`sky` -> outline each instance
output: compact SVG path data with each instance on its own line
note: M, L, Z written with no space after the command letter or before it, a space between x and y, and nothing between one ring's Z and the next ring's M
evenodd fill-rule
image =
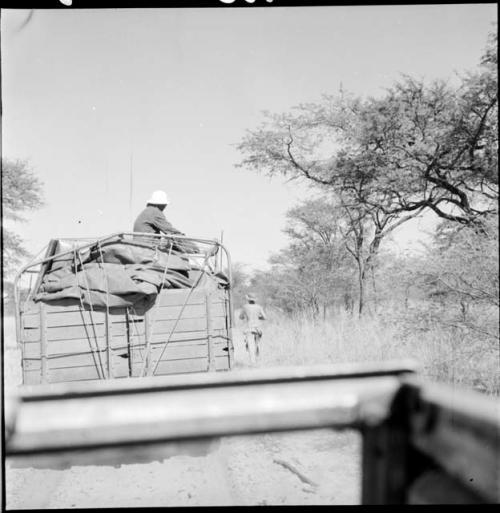
M1 10L2 156L12 159L26 159L42 182L46 206L26 216L28 222L9 224L25 241L25 247L36 255L52 238L95 237L132 230L133 221L155 189L165 190L172 201L165 211L168 221L191 237L222 238L233 259L254 268L265 268L268 257L287 244L283 230L286 211L312 194L305 184L272 179L256 172L235 167L242 157L235 147L248 129L255 128L263 120L262 111L285 112L298 103L320 100L321 95L343 89L363 96L378 95L404 73L428 80L435 78L453 79L456 74L476 68L496 18L496 4L431 5L262 8L146 9L35 10L27 24L29 10ZM401 229L395 240L403 248L410 247L435 220L427 218Z

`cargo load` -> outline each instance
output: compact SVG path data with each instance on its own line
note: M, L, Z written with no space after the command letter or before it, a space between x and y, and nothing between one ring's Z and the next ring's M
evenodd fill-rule
M32 262L21 270L15 281L17 336L22 355L23 384L28 384L150 376L231 369L233 355L230 257L226 249L217 241L174 236L128 233L121 233L98 239L53 239L48 245L42 260Z

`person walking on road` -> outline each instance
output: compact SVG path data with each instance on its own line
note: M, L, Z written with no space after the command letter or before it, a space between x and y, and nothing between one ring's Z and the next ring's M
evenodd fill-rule
M245 321L244 335L245 339L245 346L250 355L250 357L252 364L259 355L259 345L263 334L261 329L262 321L266 320L266 316L264 311L260 304L257 303L254 295L249 293L246 297L248 302L242 308L239 318Z

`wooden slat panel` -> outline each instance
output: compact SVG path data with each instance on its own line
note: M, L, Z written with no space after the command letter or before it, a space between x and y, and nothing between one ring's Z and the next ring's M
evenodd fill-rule
M174 341L187 340L198 340L202 338L206 340L206 333L205 329L200 331L184 332L179 332L175 331L170 338L170 342ZM151 339L153 343L159 343L164 342L168 339L170 332L161 333L157 333L153 332ZM219 329L214 332L214 337L218 340L226 340L220 335L227 336L227 331L224 329ZM144 336L142 335L137 336L133 334L132 339L132 344L140 343L140 344L144 343Z
M77 326L57 327L47 328L46 332L47 340L63 340L80 339L89 337L92 339L105 336L105 324L96 324L95 329L90 325L85 326L83 325ZM40 331L36 329L24 329L23 340L28 341L35 341L40 339Z
M35 313L37 314L22 314L21 318L22 318L23 327L26 328L39 328L40 326L40 317L39 313Z
M48 314L63 313L72 312L77 313L82 311L81 303L68 303L67 305L61 304L57 304L45 303L46 308ZM110 312L112 316L117 315L115 316L125 315L126 309L122 307L120 308L113 308ZM89 312L92 310L87 306L83 308L83 311ZM96 310L94 307L94 312L100 311L99 312L103 313L106 311L103 309Z
M97 311L91 312L82 310L80 311L63 311L55 313L47 313L47 327L71 326L78 325L95 323L98 324L105 322L105 312ZM24 326L27 328L35 328L39 326L39 316L31 314L23 316ZM119 316L114 316L119 320L123 320L125 316L121 315Z
M53 369L66 368L72 368L90 366L95 366L94 360L91 353L83 354L71 355L48 359L48 369L50 373ZM40 369L41 363L41 359L24 359L24 367L28 370ZM105 353L101 353L101 360L105 365Z
M55 355L90 352L93 349L106 350L106 344L105 337L96 339L79 339L67 340L49 341L47 345L48 353L49 358ZM206 333L202 332L186 332L184 333L174 333L169 341L169 345L184 344L184 345L206 343ZM39 340L34 342L28 342L23 345L23 358L40 358L41 353ZM111 343L111 348L115 350L120 349L125 350L127 347L127 341L125 336L113 337ZM131 347L144 348L145 344L144 337L131 337ZM227 340L214 334L214 344L227 347ZM165 343L165 335L157 335L152 342L153 346ZM226 335L225 330L219 330L218 333Z
M158 334L169 334L175 326L175 333L186 332L206 331L206 318L204 317L193 319L185 319L181 318L177 323L177 319L154 321L151 327L151 333L153 337ZM135 336L139 335L144 336L145 332L145 322L135 322L130 328L130 332L131 336ZM225 317L214 317L212 321L213 328L218 330L225 329L226 325ZM126 333L126 323L115 323L112 328L114 336Z
M83 355L74 355L48 360L48 382L52 383L61 381L61 371L65 370L69 371L63 375L65 376L71 372L75 372L79 379L100 379L96 369L94 373L87 370L92 367L96 368L92 354L87 354ZM129 373L128 364L128 360L117 355L113 355L112 365L114 377L128 377ZM32 376L33 373L40 372L40 360L24 360L24 368L28 376ZM101 359L104 369L106 365L106 357L105 353L101 353ZM82 372L84 372L91 377L81 378ZM40 381L34 381L31 383L37 383ZM66 381L71 381L74 379L69 379ZM26 381L25 384L31 384Z
M201 372L206 372L208 367L208 362L207 358L199 358L197 359L190 359L171 361L161 361L158 366L155 375L174 374L180 373ZM222 370L227 368L227 357L218 357L216 360L216 370Z
M174 306L169 306L153 307L150 311L150 315L154 320L177 319L182 312L181 318L195 318L204 317L206 313L204 305L200 304L188 304L182 309L182 305ZM225 316L225 305L221 301L216 303L212 303L213 316ZM131 316L132 320L137 316Z
M117 353L121 352L114 352L112 357L113 373L114 378L123 378L129 376L129 366L128 359L119 357Z
M155 376L169 374L174 374L196 372L203 372L207 371L208 367L208 362L207 358L198 358L196 359L187 359L175 361L161 361L158 366L154 374Z
M195 334L191 334L191 338L181 339L172 339L168 342L168 346L173 345L177 346L184 345L190 345L207 344L207 336L202 332L198 332ZM140 341L136 340L129 346L133 349L145 350L146 346L143 338ZM114 350L124 350L128 348L126 341L122 340L121 344L116 343L113 347ZM213 340L216 346L219 345L227 348L228 345L226 339L218 338ZM150 347L162 347L167 342L164 340L158 340L152 343ZM196 335L202 335L199 337Z
M113 356L111 346L111 322L109 314L107 310L105 318L105 327L106 349L106 376L110 379L114 378L113 361Z
M154 322L150 329L152 340L158 340L158 336L162 339L169 335L175 326L174 333L195 332L206 332L206 319L201 317L197 319L181 319L177 322L175 319L164 321L160 321ZM134 338L139 338L143 340L145 336L145 322L135 322L130 325L130 336ZM115 323L112 329L113 336L122 335L126 334L127 326L125 323ZM224 317L218 317L214 319L214 327L218 329L224 329L226 324Z
M46 316L46 310L44 305L40 305L40 349L41 355L40 359L41 365L40 364L41 379L41 383L45 383L48 382L47 363L47 339Z
M182 306L186 300L189 294L189 289L178 289L174 290L170 289L161 291L156 301L159 306ZM189 297L187 304L203 304L204 298L204 291L194 289Z
M47 328L47 337L48 341L61 340L68 340L85 338L89 336L93 339L97 337L105 336L105 323L95 324L95 333L91 323L84 325L54 326ZM181 318L177 324L175 332L206 331L206 322L205 318L201 317L196 319L185 319ZM169 320L156 320L151 326L153 335L169 333L176 323L176 319ZM39 328L24 328L22 335L22 340L26 342L31 342L40 340L40 332ZM112 322L111 327L111 332L112 336L122 336L126 334L127 328L126 322ZM144 336L145 332L145 323L141 320L130 324L130 332L132 336ZM226 327L226 321L225 317L214 317L213 322L214 330L224 330Z
M165 343L168 339L170 343L185 340L190 340L194 341L199 340L207 340L206 331L197 331L195 332L180 332L182 333L174 332L169 339L169 333L153 333L151 338L152 344ZM223 329L214 330L214 341L227 344L228 342L228 335L227 330ZM131 337L131 345L133 346L144 345L145 341L145 335L133 335ZM116 342L113 338L112 347L116 347L119 345L123 344L123 339Z
M161 361L194 358L207 358L208 352L207 344L178 344L168 344L162 356ZM134 361L142 362L145 349L136 349L132 350ZM217 356L222 356L227 355L222 345L214 346L214 354ZM159 354L164 348L160 346L158 347L151 347L151 353L155 361Z
M213 331L212 335L215 342L217 343L219 342L227 344L229 343L228 338L229 340L229 334L227 330L225 329L216 329L218 330L213 330Z
M29 371L25 369L23 369L23 384L26 385L37 385L41 383L41 378L39 370L33 370Z
M96 340L92 337L91 339L81 339L65 340L49 341L47 345L49 356L70 353L81 353L89 351L92 349L97 349L106 350L106 341L104 337L101 337ZM40 343L36 341L34 342L28 342L23 345L24 349L24 356L27 358L40 358ZM116 337L114 341L116 346L126 345L126 341L124 337Z
M98 310L90 311L72 307L57 307L57 310L47 309L47 327L71 326L80 325L84 323L90 324L92 321L96 324L105 323L106 312ZM197 318L205 316L205 307L201 304L191 304L181 305L155 306L148 311L156 320L177 319L182 311L182 318ZM37 313L25 313L22 317L25 328L38 328L40 325L40 319L38 311ZM220 301L210 303L214 316L225 316L226 312L225 303ZM125 322L125 312L117 313L110 312L110 319L112 323L116 323ZM131 314L129 319L136 320L144 319L144 315L137 315Z
M207 344L195 344L177 343L168 345L163 353L161 361L171 361L198 358L203 358L207 360ZM98 353L95 353L95 361L93 353L89 352L83 354L66 354L65 356L53 357L48 359L48 367L50 377L53 369L75 368L99 365ZM113 369L117 372L116 376L128 376L128 363L127 358L120 357L119 354L126 354L126 347L121 351L116 351L113 355ZM24 367L27 371L41 369L41 359L36 359L24 358ZM144 349L136 349L132 351L133 364L142 364ZM227 357L227 352L222 344L214 345L214 353L216 357ZM152 347L152 354L155 360L163 350L164 346ZM106 353L101 350L100 355L103 366L106 366ZM53 382L50 378L48 382Z
M67 369L59 369L50 371L49 382L51 383L84 380L95 380L99 379L99 375L97 374L97 370L95 366L90 366L86 367L83 367ZM36 384L40 381L33 381L33 374L37 372L39 376L39 370L25 370L24 377L25 375L25 384Z
M170 340L168 343L169 347L171 345L182 347L180 346L199 345L207 345L207 339L206 334L198 338L193 337L188 339L182 339ZM214 345L216 346L227 347L227 342L223 339L219 338L214 340ZM144 349L145 345L143 339L141 343L130 344L132 349ZM154 347L160 347L164 345L166 341L158 341L151 345Z
M174 333L170 339L170 343L180 341L197 341L206 339L204 332L186 332L184 333ZM111 346L114 349L126 346L127 342L124 337L112 337ZM145 345L145 338L143 334L142 336L131 336L131 347L141 346L141 347ZM166 342L166 335L159 334L152 337L152 344L160 344Z
M227 353L225 355L220 357L218 355L216 358L216 371L221 371L230 369L229 359Z
M41 354L41 345L39 341L35 341L37 342L33 342L25 343L23 345L23 358L40 358Z
M168 289L161 292L157 300L158 306L176 306L183 305L189 293L189 289ZM189 298L187 304L203 304L206 292L205 289L194 289ZM227 291L216 289L213 292L213 301L224 301L227 295Z
M28 329L23 329L21 333L21 341L22 343L27 342L31 342L40 341L40 328L32 329L34 328L30 328Z

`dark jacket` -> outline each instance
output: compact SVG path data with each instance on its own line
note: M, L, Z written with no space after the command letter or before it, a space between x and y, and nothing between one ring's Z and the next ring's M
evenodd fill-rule
M166 220L165 216L161 210L157 206L148 205L138 216L134 224L133 231L143 233L150 233L183 234Z

